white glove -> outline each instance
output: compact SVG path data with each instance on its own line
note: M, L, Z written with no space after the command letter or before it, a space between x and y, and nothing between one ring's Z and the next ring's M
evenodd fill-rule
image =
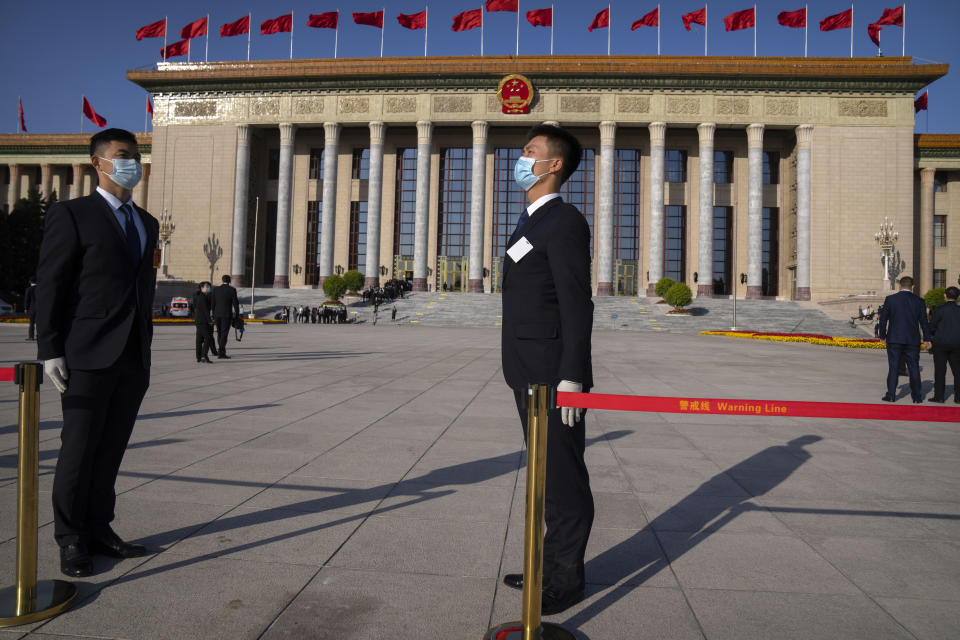
M582 409L570 407L561 407L561 414L562 422L569 427L573 427L576 422L580 420ZM569 392L578 393L582 392L582 383L563 380L557 386L557 392Z
M65 392L67 385L68 373L66 359L63 357L56 358L44 361L44 371L54 385L61 393Z

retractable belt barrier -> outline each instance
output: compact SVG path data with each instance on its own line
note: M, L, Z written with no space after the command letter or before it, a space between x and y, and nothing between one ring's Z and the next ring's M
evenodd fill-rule
M42 381L42 365L37 362L23 362L12 368L0 368L0 382L11 381L19 386L19 432L16 568L16 585L0 589L0 628L25 624L45 619L66 610L76 597L77 589L73 583L60 580L37 581L39 435L39 388Z

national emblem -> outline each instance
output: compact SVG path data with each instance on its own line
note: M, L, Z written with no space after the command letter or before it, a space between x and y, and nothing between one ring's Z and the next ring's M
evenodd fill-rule
M531 82L524 76L517 74L506 75L500 82L497 91L497 96L502 106L502 112L506 114L525 114L529 112L534 95L534 90Z

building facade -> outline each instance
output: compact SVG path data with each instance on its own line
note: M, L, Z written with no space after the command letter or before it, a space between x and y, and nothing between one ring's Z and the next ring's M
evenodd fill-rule
M571 130L582 142L585 154L562 194L585 214L592 230L593 282L597 295L645 295L664 275L688 283L698 296L828 300L870 291L881 293L898 274L916 274L921 289L956 279L960 264L960 209L958 136L914 136L913 98L919 89L947 72L947 65L914 65L909 58L753 58L615 56L482 57L358 59L159 64L157 69L130 71L128 77L154 95L149 179L137 198L155 213L168 212L177 226L166 255L171 276L198 280L230 273L238 283L282 287L317 287L331 274L359 268L369 286L392 277L411 279L416 290L498 292L506 243L526 202L511 177L529 126L551 121ZM0 136L0 164L7 163L8 202L31 181L87 191L80 154L53 161L50 153L20 154L25 136ZM529 113L507 113L497 89L512 74L531 83ZM874 235L886 217L899 233L886 279Z

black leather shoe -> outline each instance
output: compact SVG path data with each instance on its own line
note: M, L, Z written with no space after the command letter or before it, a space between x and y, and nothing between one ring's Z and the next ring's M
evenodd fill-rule
M212 361L208 358L210 357L205 357L201 360L197 362L210 363L212 364Z
M90 546L92 553L118 558L130 558L141 557L147 555L147 549L143 545L127 543L120 538L114 532L109 531L96 538L91 542Z
M63 574L70 577L85 577L93 575L93 564L86 545L79 543L60 547L60 567Z
M584 600L584 591L580 590L564 593L557 593L550 590L544 590L542 597L542 602L541 613L546 616L558 614Z
M895 400L894 398L889 395L884 395L881 399L882 401L889 402L894 402Z
M507 586L514 589L521 590L523 589L523 574L506 574L503 579L503 583Z
M936 403L945 403L945 399L939 398L941 399L936 398L932 398L928 401Z
M220 359L231 359L231 356L224 354L222 354L217 356L219 360Z
M923 399L921 398L919 399L913 399L913 403L916 404L921 404L923 403Z

